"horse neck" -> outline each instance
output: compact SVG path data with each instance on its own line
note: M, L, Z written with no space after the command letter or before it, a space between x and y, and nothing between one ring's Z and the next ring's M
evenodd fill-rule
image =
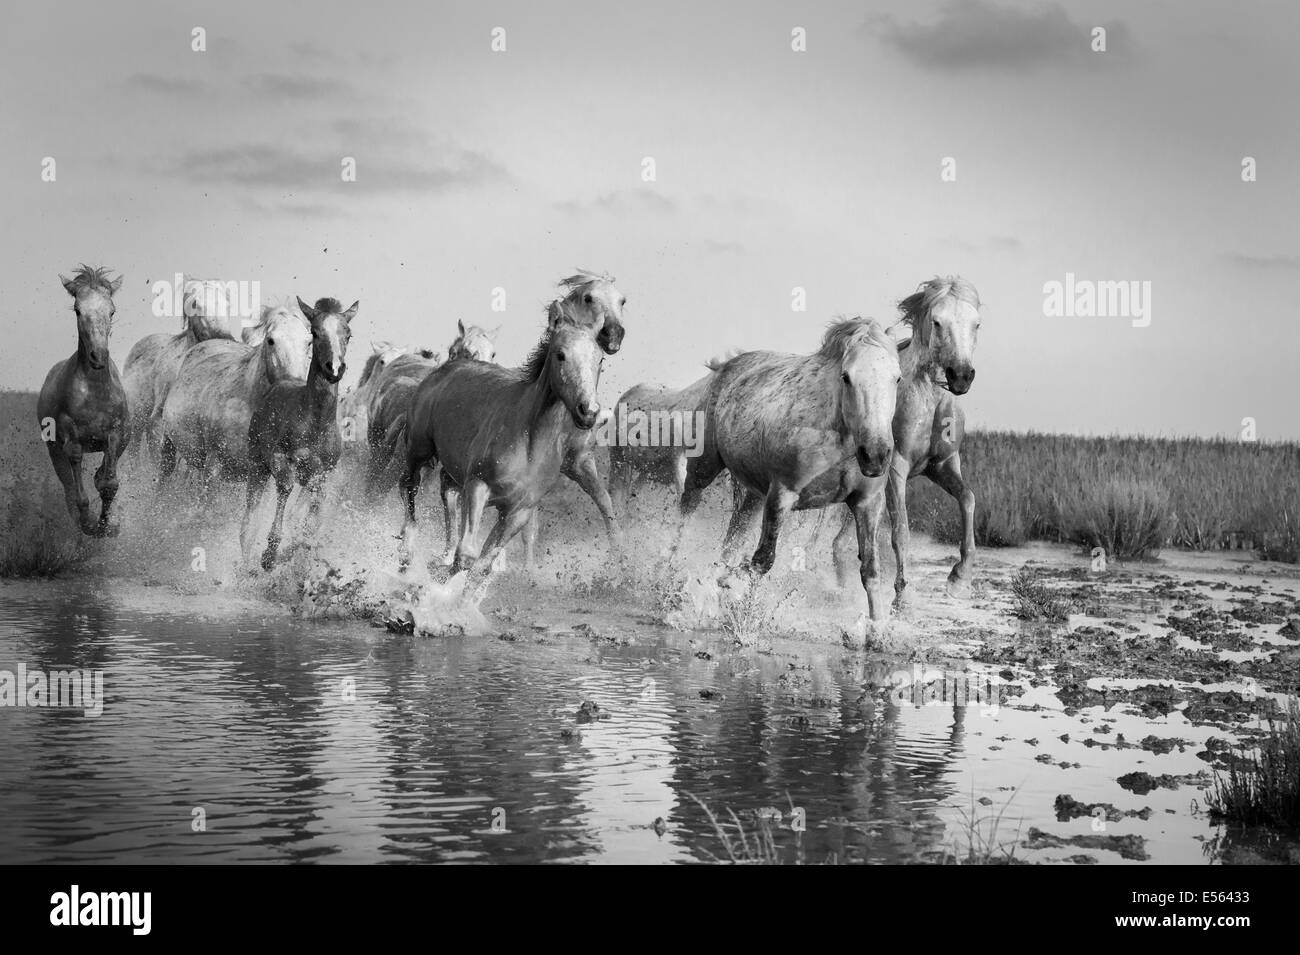
M842 430L840 391L841 358L827 358L817 352L803 359L811 376L815 376L816 387L805 389L797 396L819 410L834 427Z
M528 435L530 443L545 435L541 434L543 426L551 420L560 421L558 414L563 413L563 403L559 394L551 387L549 379L549 364L552 359L548 357L537 379L521 383L522 399L521 403L528 412L520 424L522 430Z
M319 368L314 358L309 369L306 385L311 414L318 421L337 419L338 383L329 381Z
M937 357L932 347L932 337L923 345L920 340L920 325L913 325L913 336L911 344L900 352L900 367L904 385L908 387L933 386L933 379L937 364Z

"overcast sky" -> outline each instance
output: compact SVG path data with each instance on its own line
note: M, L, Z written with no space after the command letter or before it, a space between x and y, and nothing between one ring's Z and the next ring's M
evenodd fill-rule
M962 273L987 303L967 413L976 427L1094 433L1235 434L1250 415L1264 438L1300 438L1297 202L1300 179L1300 124L1295 121L1299 8L1291 3L1112 3L916 2L396 3L68 3L14 5L0 34L3 210L0 386L36 389L50 365L75 348L74 320L56 276L83 261L125 273L112 349L119 366L138 337L174 326L150 315L150 283L179 272L261 283L264 295L361 299L353 348L381 338L445 348L459 319L502 328L498 356L516 364L536 338L556 281L579 266L612 272L629 298L625 350L605 363L604 400L642 379L687 384L707 357L730 347L809 351L837 312L894 319L893 303L935 273ZM1136 328L1128 318L1045 317L1043 285L1070 272L1083 279L1151 282L1151 324ZM341 157L356 157L357 182L342 182ZM1091 51L1093 27L1107 28L1107 52ZM1244 156L1257 160L1258 182L1241 181ZM807 312L791 311L793 287L807 289ZM493 287L507 290L507 312L491 311ZM206 29L207 52L191 51L192 28ZM940 181L943 157L956 159L956 182ZM45 156L57 160L56 182L40 180ZM806 30L806 53L790 49L793 28ZM492 28L505 29L506 52L492 52ZM642 182L643 158L653 157L658 180Z

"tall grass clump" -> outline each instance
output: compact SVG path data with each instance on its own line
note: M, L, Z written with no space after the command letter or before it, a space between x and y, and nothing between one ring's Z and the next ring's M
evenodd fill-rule
M1057 525L1063 538L1088 548L1101 546L1109 555L1120 558L1153 557L1167 541L1170 527L1169 494L1155 482L1127 479L1114 480L1082 486L1077 492L1065 492L1056 497Z
M1229 762L1226 774L1216 774L1213 791L1207 801L1211 814L1218 819L1250 825L1267 825L1281 828L1300 829L1300 700L1292 696L1288 701L1285 719L1269 720L1269 731L1251 752Z

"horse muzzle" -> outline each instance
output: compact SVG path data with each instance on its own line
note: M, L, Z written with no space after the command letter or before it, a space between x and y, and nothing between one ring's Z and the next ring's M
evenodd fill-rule
M625 330L621 323L606 319L597 337L597 343L606 354L616 354L621 348Z
M600 407L595 408L573 409L571 415L575 425L581 430L588 431L594 427L600 416Z
M948 368L944 369L946 389L955 395L962 395L969 391L975 377L975 370L968 366L964 369Z
M868 451L865 447L859 446L856 451L856 460L861 473L868 478L877 478L884 474L889 465L892 454L892 447L887 447L883 450Z
M337 374L333 374L326 368L322 368L321 372L326 381L332 384L338 384L346 372L346 363L341 364Z

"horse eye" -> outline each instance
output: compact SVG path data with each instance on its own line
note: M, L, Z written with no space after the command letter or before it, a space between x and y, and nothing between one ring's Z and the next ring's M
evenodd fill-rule
M591 304L593 300L593 296L589 293L585 293L584 296L584 304Z
M563 362L567 360L564 352L560 350L557 354L557 361Z
M846 372L841 374L841 378L844 384L851 384L849 374Z
M267 344L272 346L275 344L273 339L268 337L267 340Z
M620 307L625 307L628 301L626 296L623 296L620 302Z

